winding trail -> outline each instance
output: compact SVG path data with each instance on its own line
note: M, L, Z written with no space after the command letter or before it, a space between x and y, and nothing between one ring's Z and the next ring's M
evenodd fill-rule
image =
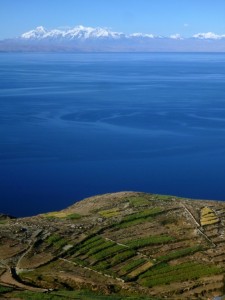
M0 282L9 286L19 288L25 290L27 290L35 292L44 292L48 291L47 289L37 288L39 287L34 287L30 286L18 281L14 278L13 273L14 269L10 268L8 268L0 277Z

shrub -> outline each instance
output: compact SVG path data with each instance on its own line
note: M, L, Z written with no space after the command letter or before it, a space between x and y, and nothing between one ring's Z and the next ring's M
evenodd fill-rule
M49 236L47 240L47 244L48 242L49 244L58 248L61 248L67 244L67 241L58 235L56 234Z

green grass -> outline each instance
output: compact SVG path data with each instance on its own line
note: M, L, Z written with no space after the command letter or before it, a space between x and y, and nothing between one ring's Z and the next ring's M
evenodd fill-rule
M128 198L129 203L134 207L137 207L147 205L149 204L149 201L144 197L139 196L135 197L132 197Z
M98 212L102 217L109 218L117 216L120 214L120 210L119 212L117 208L114 208L112 209L100 211Z
M188 280L195 280L200 278L203 276L208 276L221 273L223 270L215 266L209 265L205 265L193 262L184 263L179 265L172 266L164 264L160 267L156 268L152 268L140 276L139 283L144 286L149 287L160 285L169 284L173 282L180 282Z
M65 217L67 219L72 220L76 220L81 218L82 216L76 213L72 213L74 214L70 214Z
M158 298L154 298L142 296L131 296L109 295L101 295L93 292L87 291L56 291L49 293L45 294L41 293L37 293L28 291L23 291L25 292L18 292L14 294L15 296L13 297L17 297L24 300L56 300L63 299L90 300L161 300Z
M7 293L7 292L11 292L13 289L14 288L8 287L7 287L0 285L0 294Z
M161 256L157 258L158 261L162 261L166 262L170 260L185 256L193 254L196 252L203 250L203 247L201 246L193 246L195 247L191 247L178 250L174 251L171 252L166 255Z
M149 236L151 237L137 239L135 240L127 241L129 242L124 242L126 245L133 249L137 249L140 248L150 245L159 244L167 243L175 240L173 239L175 238L168 236Z
M178 201L179 198L174 196L168 195L164 195L156 194L152 196L154 197L153 198L156 200L166 200L177 199Z
M15 294L15 297L18 297L19 299L30 300L53 300L66 299L66 297L62 297L61 295L56 295L52 293L46 294L42 293L38 293L34 292L25 291L23 292L19 292ZM80 298L72 298L70 299L78 299Z
M0 220L0 225L3 225L8 223L8 220Z

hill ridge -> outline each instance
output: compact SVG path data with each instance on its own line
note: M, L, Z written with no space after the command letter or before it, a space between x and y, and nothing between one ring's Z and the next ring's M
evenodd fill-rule
M126 299L124 295L157 299L169 298L174 299L208 299L224 294L225 246L225 203L221 201L195 200L172 196L149 194L138 192L120 192L89 197L62 210L14 220L6 220L0 224L1 237L0 242L0 283L15 287L15 280L31 293L44 291L54 289L54 293L69 293L69 289L84 290L96 290L100 293Z

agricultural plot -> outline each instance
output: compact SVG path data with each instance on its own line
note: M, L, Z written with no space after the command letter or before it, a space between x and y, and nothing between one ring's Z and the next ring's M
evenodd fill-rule
M116 208L112 208L114 209L103 210L98 212L100 216L101 216L105 218L109 218L118 216L120 213L120 211Z
M186 199L177 199L173 197L124 192L114 195L105 195L91 198L76 204L66 210L38 216L34 218L25 218L0 225L2 234L0 254L2 261L6 263L11 262L14 270L20 270L18 277L29 286L33 284L39 287L49 287L55 291L37 295L44 299L45 295L61 299L64 292L59 290L68 288L68 294L65 298L72 299L71 291L82 289L94 290L99 294L104 293L107 299L112 295L112 299L123 299L123 295L129 295L131 300L136 293L138 300L145 295L150 297L159 296L169 299L179 300L184 299L212 299L216 296L224 294L224 277L225 265L224 242L225 230L224 203L213 203L209 201L193 201ZM5 282L7 278L3 264L0 275ZM27 299L34 299L34 294L26 294ZM0 287L0 294L7 292L4 287ZM82 299L79 294L74 294L74 299ZM95 299L95 296L88 298L84 295L84 299Z
M211 265L204 265L199 263L193 262L189 262L178 265L173 266L165 264L160 265L156 266L145 273L141 275L138 281L141 285L148 287L152 287L160 285L169 284L173 282L180 282L190 280L195 280L203 276L208 276L218 274L222 272L221 268Z
M129 203L134 207L138 207L142 206L149 205L149 200L142 196L142 197L140 196L136 196L138 197L132 197L128 198Z
M67 243L67 241L62 237L56 234L49 236L47 240L47 242L48 244L57 248L63 248Z
M129 241L125 244L128 246L133 249L143 248L143 247L151 245L161 244L168 243L174 241L174 238L170 236L149 236L151 237L142 238L134 240Z
M153 265L154 264L150 261L147 261L147 262L133 270L131 273L127 274L127 277L130 279L132 279L137 277L141 274L145 272L150 269Z
M136 255L135 251L125 246L117 244L118 243L105 239L100 236L96 236L88 239L82 243L76 246L74 251L75 251L72 255L72 260L80 265L89 265L96 269L101 270L105 270L114 266Z
M95 236L87 239L83 242L76 246L76 250L73 256L73 261L83 266L89 266L89 267L107 274L113 274L113 276L120 276L127 281L132 280L148 270L154 265L153 261L145 258L141 258L138 253L138 249L146 246L153 245L157 245L169 243L175 240L170 236L152 236L129 241L125 245L117 244L117 243L99 236ZM116 266L122 264L121 269L113 268ZM194 248L189 251L194 251ZM168 256L167 260L171 259ZM174 257L174 253L173 255L170 257Z
M205 207L201 209L201 213L200 222L202 226L210 225L215 224L219 222L219 218L217 217L215 213L212 209L208 207Z
M154 208L148 209L140 211L141 212L134 213L123 218L123 220L118 224L114 226L117 228L124 228L132 226L149 221L153 220L151 219L164 212L165 211L158 207L156 207Z
M203 250L203 247L198 245L193 247L185 248L174 251L169 252L167 255L165 255L157 257L157 261L165 262L182 257L190 255L202 250Z
M70 213L62 211L58 211L60 212L52 212L44 214L41 215L46 218L51 218L49 219L54 218L64 219L75 220L80 219L82 216L80 214L74 213Z
M130 272L141 265L143 265L146 261L146 259L142 258L135 258L137 259L128 262L121 268L120 273L122 275L124 275Z

